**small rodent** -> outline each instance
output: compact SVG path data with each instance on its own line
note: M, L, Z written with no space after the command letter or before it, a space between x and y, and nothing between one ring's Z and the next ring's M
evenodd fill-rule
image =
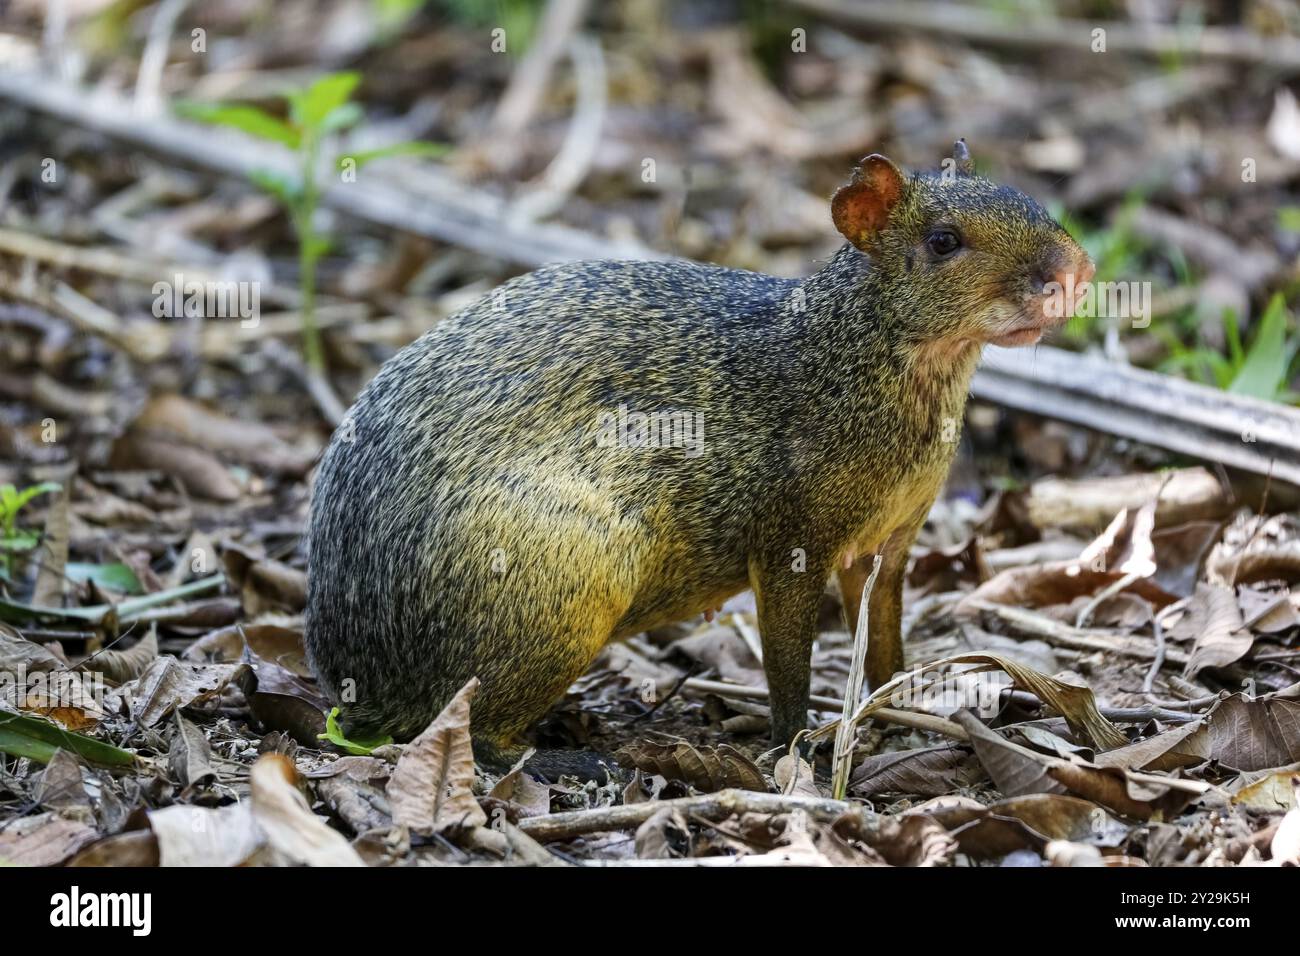
M321 685L341 707L345 734L406 739L418 734L471 676L482 682L471 706L475 753L480 762L500 767L518 752L517 736L545 713L609 642L707 611L748 587L756 596L775 743L786 744L807 725L812 647L819 602L830 573L838 572L850 631L873 554L884 556L870 600L868 680L874 688L902 668L901 590L909 550L944 480L959 437L968 385L984 344L1030 345L1074 308L1046 308L1056 281L1070 291L1093 276L1088 256L1033 198L973 174L965 143L959 140L945 172L906 175L880 154L866 157L831 201L832 220L848 241L819 272L801 281L682 261L589 261L548 266L510 281L398 352L364 389L322 458L310 508L306 644Z

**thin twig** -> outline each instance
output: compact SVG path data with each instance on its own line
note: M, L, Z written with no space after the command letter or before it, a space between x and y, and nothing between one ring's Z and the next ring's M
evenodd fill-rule
M881 566L881 554L875 554L872 569L864 584L854 637L852 653L840 723L836 733L832 761L832 796L836 799L842 799L846 793L856 737L857 725L853 718L861 693L864 677L868 638L869 598Z

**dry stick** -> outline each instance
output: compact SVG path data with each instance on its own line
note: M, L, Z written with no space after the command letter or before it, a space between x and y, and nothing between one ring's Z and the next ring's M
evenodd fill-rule
M534 268L552 261L608 258L663 259L667 256L636 242L593 235L561 224L510 223L504 200L475 189L438 168L392 160L391 172L378 168L361 182L334 185L321 195L322 204L366 222L454 244L492 258ZM0 70L0 98L71 124L121 140L171 160L224 175L246 178L259 171L294 175L294 158L283 148L230 131L184 122L165 115L141 119L124 98L105 89L90 90L32 71Z
M1154 682L1160 670L1163 666L1167 651L1163 626L1159 623L1159 614L1152 614L1152 621L1153 632L1156 646L1155 655L1143 683L1143 693L1150 699L1154 693Z
M1028 47L1035 50L1068 48L1089 55L1098 29L1104 31L1106 51L1161 56L1175 54L1189 57L1262 64L1283 73L1300 71L1300 42L1291 36L1267 37L1240 29L1217 27L1185 27L1148 23L1139 25L1042 17L1009 16L976 7L949 3L883 2L859 3L848 0L795 0L797 6L855 25L948 34L996 46Z
M952 721L930 714L905 711L888 708L881 708L870 715L880 721L919 730L933 732L962 741L970 739L964 729ZM683 689L747 700L767 700L771 697L767 688L731 684L703 679L689 678L682 685ZM814 710L833 713L843 710L844 700L818 695L812 695L809 702Z
M768 814L789 813L800 809L818 822L832 822L847 813L859 813L872 822L877 815L851 802L820 798L725 789L716 793L663 801L652 801L524 818L518 826L526 834L542 844L597 832L636 828L664 808L692 814L714 822L747 812Z
M519 197L511 207L509 214L513 221L536 221L547 217L559 211L584 180L599 147L606 109L606 77L603 54L599 42L580 34L572 39L570 49L578 92L577 103L568 131L559 152L544 172L537 188Z
M1156 653L1152 648L1127 641L1121 643L1106 632L1095 632L1073 627L1032 611L982 600L972 600L967 603L970 608L993 614L1014 628L1042 639L1050 644L1080 651L1108 653L1148 661L1154 660ZM1167 650L1165 663L1183 667L1187 662L1188 656L1182 652Z
M846 793L856 739L857 722L853 718L862 690L868 639L869 598L881 566L881 554L875 554L872 569L864 584L852 648L852 654L839 726L836 733L833 751L832 796L836 799L843 799Z
M492 117L489 134L495 144L509 148L516 146L519 136L535 115L549 84L548 79L555 65L584 18L588 4L587 0L550 0L545 9L534 40L516 67Z

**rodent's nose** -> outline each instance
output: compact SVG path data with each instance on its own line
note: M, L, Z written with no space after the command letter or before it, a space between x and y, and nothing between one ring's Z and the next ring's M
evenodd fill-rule
M1056 266L1047 272L1046 278L1047 282L1056 283L1058 288L1067 289L1077 288L1090 282L1095 274L1095 266L1091 259L1086 254L1081 252L1078 258L1068 264Z

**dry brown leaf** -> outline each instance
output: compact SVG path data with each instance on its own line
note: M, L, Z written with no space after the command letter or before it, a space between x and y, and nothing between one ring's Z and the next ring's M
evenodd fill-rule
M1124 578L1124 573L1118 570L1094 570L1073 561L1008 568L962 598L953 611L957 616L975 616L974 602L984 601L1021 607L1038 608L1067 603L1081 596L1092 596ZM1178 600L1176 596L1165 591L1148 578L1138 578L1124 589L1143 598L1157 608L1162 608Z
M1292 584L1300 582L1300 518L1288 513L1267 517L1243 514L1225 530L1222 541L1215 547L1207 561L1207 576L1211 582L1230 586L1280 579Z
M1002 790L1010 796L1059 792L1061 788L1113 810L1123 816L1145 820L1157 815L1167 817L1179 811L1198 795L1211 789L1208 785L1099 766L1077 758L1068 760L1039 753L1014 743L987 727L969 711L960 711L953 717L968 733L982 764Z
M155 627L150 629L147 634L128 649L122 650L111 648L99 652L77 665L79 670L91 669L101 672L106 680L116 684L121 684L139 677L158 655L158 645Z
M816 797L826 796L816 786L813 769L809 763L801 757L785 754L777 762L774 768L773 776L778 792L788 795L798 795Z
M154 867L161 865L157 838L151 829L124 832L96 841L79 852L64 865L71 867L104 867L109 866Z
M96 829L82 822L61 817L52 812L15 818L0 831L0 863L16 866L56 866L95 840L99 835Z
M881 793L896 792L928 797L942 795L970 787L987 777L981 765L964 748L946 745L937 747L875 754L857 765L849 784L850 795L861 797L871 797Z
M1237 598L1232 589L1219 585L1199 583L1183 615L1170 631L1169 637L1174 640L1192 638L1194 642L1184 675L1189 681L1207 667L1222 667L1234 663L1250 651L1254 640L1252 633L1243 627L1243 620Z
M1241 771L1254 771L1278 768L1300 761L1300 702L1275 696L1250 699L1237 693L1217 703L1201 721L1190 723L1097 756L1094 761L1099 766L1165 771L1216 760L1224 766Z
M1105 846L1115 842L1127 833L1127 828L1112 818L1100 807L1090 801L1063 794L1034 794L1000 800L986 806L968 798L940 797L905 812L905 817L918 815L932 817L956 836L961 852L977 859L997 858L1020 849L1043 850L1049 840L1060 839L1079 841L1091 839Z
M324 819L315 815L297 786L297 774L291 761L281 754L263 754L254 764L250 774L251 816L270 846L279 854L292 863L313 866L365 866L364 862L342 834L330 827Z
M705 792L713 792L730 787L766 792L770 789L761 772L745 755L725 744L714 747L693 744L672 738L654 739L648 738L625 745L613 754L615 759L625 766L686 783Z
M119 689L119 693L127 700L133 718L143 727L151 726L172 713L175 709L187 707L219 695L230 683L248 689L252 672L247 664L216 664L200 665L180 661L169 655L155 658L140 677Z
M175 711L173 715L174 728L168 752L169 767L175 780L184 788L202 784L216 777L210 762L211 749L207 738L199 728Z
M488 818L472 794L475 770L470 733L471 701L479 685L478 678L472 678L458 692L426 730L405 747L387 787L395 823L409 827L412 832L427 835L448 830L482 826Z
M641 859L668 859L688 857L691 851L691 834L685 820L678 809L664 806L638 827L635 836L636 856Z

